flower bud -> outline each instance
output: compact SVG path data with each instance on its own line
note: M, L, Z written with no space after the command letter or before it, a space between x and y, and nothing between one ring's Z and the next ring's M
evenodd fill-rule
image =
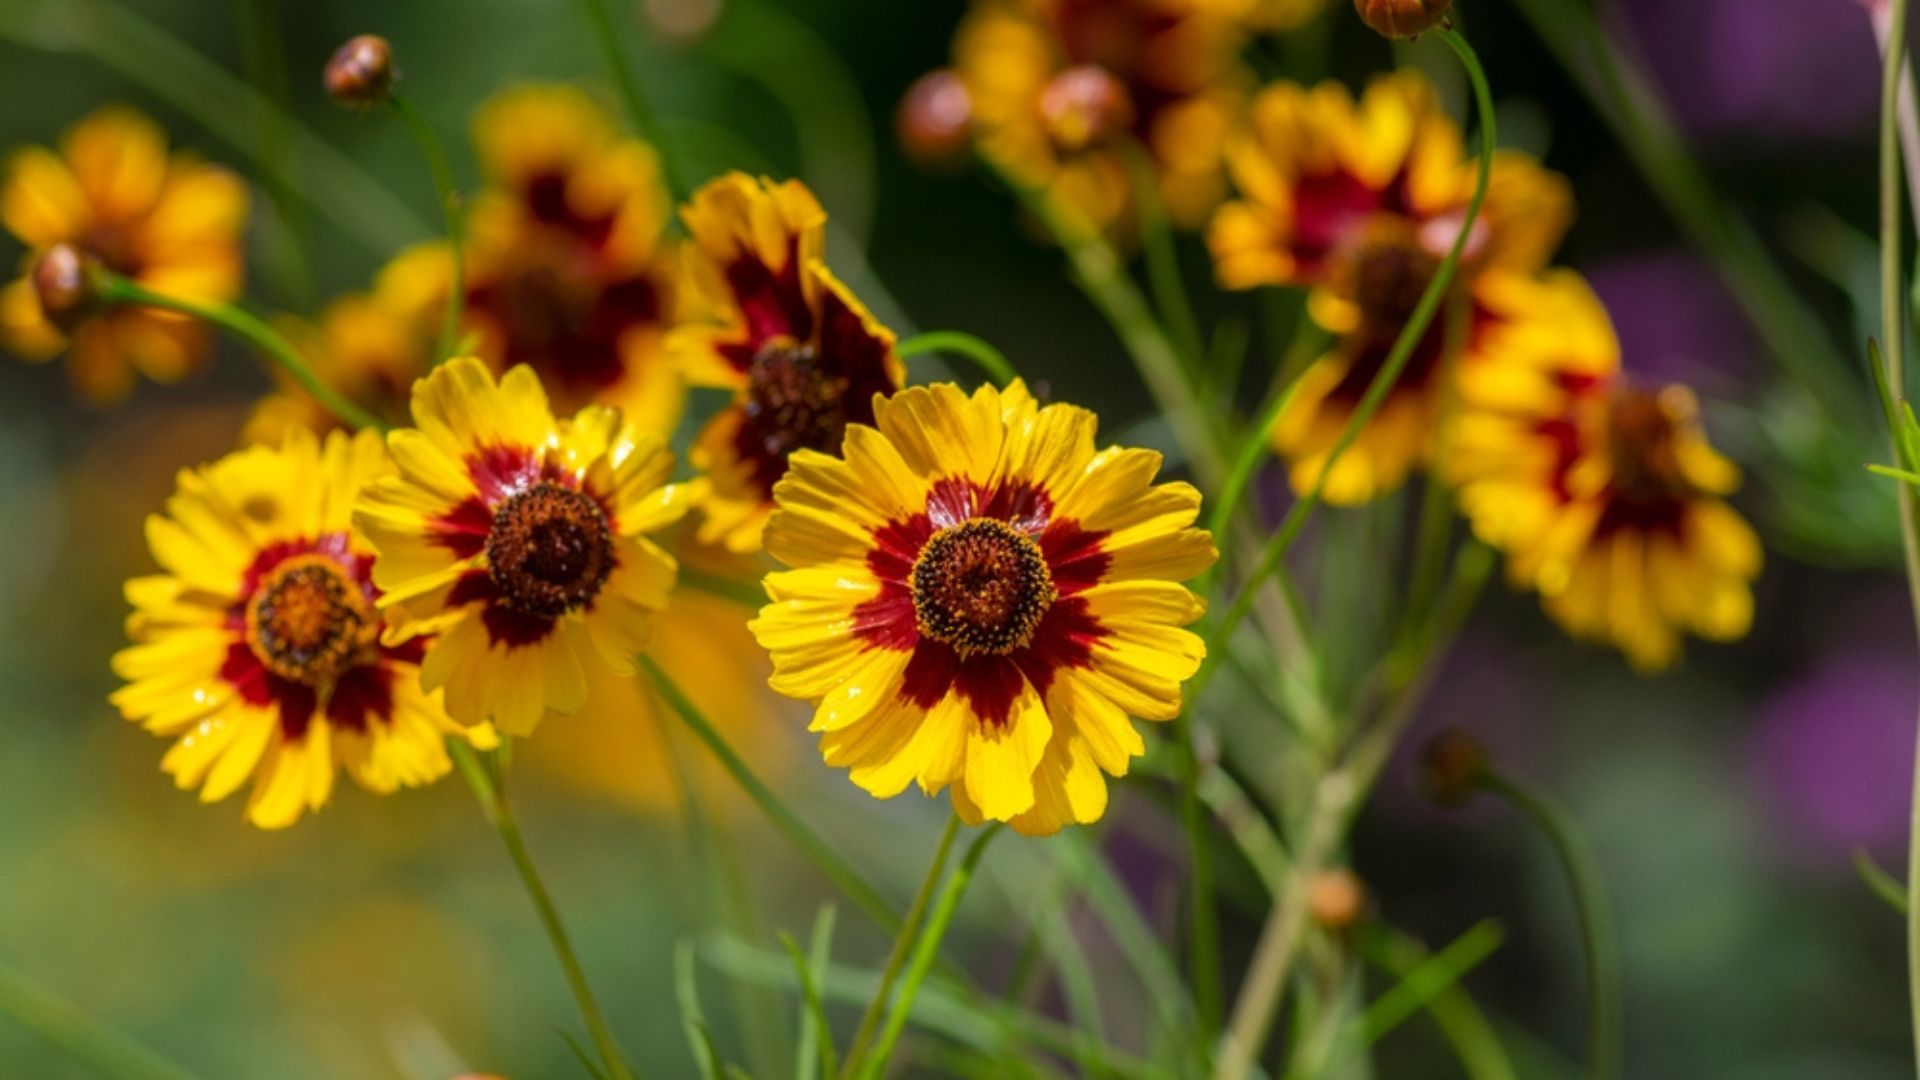
M45 318L61 331L69 333L98 308L99 296L91 258L74 245L63 243L50 248L36 260L31 270L31 281Z
M924 74L910 86L900 102L895 118L897 136L904 153L922 164L941 165L957 162L967 151L971 134L972 108L970 94L961 78L948 68Z
M391 47L384 37L368 34L354 37L337 49L325 67L324 84L329 96L337 103L351 108L365 109L384 103L390 97L397 74L393 64Z
M1355 8L1360 17L1370 28L1389 38L1412 38L1437 26L1448 25L1447 14L1452 5L1452 0L1355 0Z
M1071 67L1057 75L1043 91L1039 105L1043 121L1054 142L1065 150L1078 150L1097 144L1127 129L1133 122L1134 110L1127 88L1120 80L1102 66L1087 64Z
M1419 780L1421 788L1428 798L1443 805L1456 806L1466 803L1481 787L1487 771L1486 751L1475 738L1457 729L1447 729L1431 739L1422 750L1419 769Z
M1367 894L1364 884L1348 869L1322 871L1310 880L1308 892L1308 910L1315 923L1329 931L1343 930L1357 922L1365 912L1367 905Z

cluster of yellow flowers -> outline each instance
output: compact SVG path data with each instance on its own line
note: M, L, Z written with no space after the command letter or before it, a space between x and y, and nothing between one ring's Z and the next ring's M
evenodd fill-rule
M926 155L970 148L1012 182L1041 191L1054 212L1125 240L1142 197L1159 200L1176 226L1204 227L1221 285L1236 290L1273 286L1307 289L1309 315L1335 343L1300 379L1271 433L1299 493L1313 491L1346 427L1460 231L1477 179L1458 127L1423 76L1409 71L1376 78L1357 98L1342 85L1278 82L1255 91L1240 58L1248 30L1295 24L1321 5L1161 0L976 0L954 40L952 69L929 77L902 103L902 136ZM1321 494L1330 504L1360 504L1398 488L1415 467L1433 465L1483 540L1507 553L1513 582L1541 593L1547 610L1574 634L1618 646L1638 668L1659 669L1677 658L1684 631L1724 640L1747 631L1761 552L1753 532L1722 500L1738 483L1737 471L1706 444L1693 398L1685 388L1643 389L1624 375L1609 318L1578 274L1547 268L1574 211L1568 183L1524 154L1496 155L1483 211L1468 238L1454 286L1389 396L1326 477ZM1432 26L1444 3L1404 15L1410 26ZM1129 154L1151 167L1152 190L1127 166Z
M822 262L826 213L804 185L728 174L698 190L681 210L686 239L671 239L654 155L577 90L536 86L509 92L481 108L475 132L489 187L472 201L464 276L444 243L402 252L367 293L335 302L315 329L294 327L318 371L363 407L404 426L353 433L291 385L263 402L246 426L247 448L180 476L176 494L146 528L161 573L129 582L131 646L115 657L121 712L174 743L162 767L210 802L253 780L249 820L281 827L327 802L338 767L375 792L422 784L449 771L448 734L485 748L561 714L568 723L636 723L636 660L679 606L679 555L726 567L763 550L792 568L766 576L771 602L752 625L782 693L814 702L824 756L876 795L949 789L961 816L1045 834L1104 812L1105 782L1145 749L1129 718L1170 719L1201 656L1198 600L1182 585L1215 558L1191 486L1154 484L1158 453L1094 448L1094 416L1070 405L1039 405L1020 382L967 395L952 385L908 388L893 338ZM8 225L33 247L67 242L114 271L195 299L226 299L238 277L239 184L227 173L168 157L146 123L114 111L79 125L63 158L41 150L18 154L7 185ZM134 307L86 313L71 327L73 363L178 374L192 362L185 319ZM693 444L691 480L674 484L669 438L690 384L732 392ZM435 365L435 325L456 281L464 291L466 355ZM8 291L20 326L57 346L32 282ZM182 345L160 366L125 342L165 333Z

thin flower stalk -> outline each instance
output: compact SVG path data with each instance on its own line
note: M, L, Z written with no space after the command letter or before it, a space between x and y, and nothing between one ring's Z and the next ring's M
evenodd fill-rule
M455 186L444 148L428 123L404 96L396 92L388 97L392 107L406 124L425 157L442 211L450 261L450 276L443 318L434 358L436 364L451 357L457 348L464 301L466 295L464 231L459 193Z
M1524 815L1548 838L1567 876L1579 919L1583 957L1588 979L1588 1072L1592 1080L1616 1080L1621 1074L1621 996L1618 952L1612 920L1596 858L1568 815L1556 802L1524 783L1490 768L1479 782L1485 791L1500 797Z
M610 1080L637 1080L638 1075L621 1055L548 890L523 839L504 786L505 777L497 756L485 757L456 741L449 744L457 766L473 791L491 825L497 830L534 906L581 1013L582 1019Z
M357 429L385 430L386 424L346 398L323 381L289 341L266 323L237 306L225 304L204 304L158 293L123 276L102 270L95 270L96 284L101 300L109 304L133 304L179 312L221 327L260 349L315 399L343 422Z
M1003 388L1019 377L1018 371L1000 350L977 336L957 331L927 331L906 339L898 344L898 354L903 359L935 353L945 353L961 356L972 362L998 386Z
M843 1077L855 1075L884 1014L894 984L907 958L929 903L945 869L952 846L961 826L959 816L950 813L928 871L910 906L883 968L876 991L862 1016L847 1054Z
M1889 0L1886 9L1885 53L1880 124L1880 224L1882 344L1879 351L1883 366L1881 374L1889 418L1905 397L1905 363L1902 258L1901 170L1899 122L1906 56L1908 0ZM1909 993L1916 1057L1920 1059L1920 750L1917 746L1914 767L1915 785L1910 813L1907 879L1907 917ZM1920 508L1913 486L1900 482L1896 487L1906 573L1916 620L1920 624ZM1896 455L1900 455L1902 442L1898 429L1890 431ZM1912 462L1899 459L1900 466L1911 468Z
M862 1080L875 1080L883 1074L908 1019L921 986L934 966L943 939L989 843L1003 830L997 822L985 828L972 842L958 867L949 875L924 929L919 936L905 980L889 1014L876 1048L863 1062L857 1076Z

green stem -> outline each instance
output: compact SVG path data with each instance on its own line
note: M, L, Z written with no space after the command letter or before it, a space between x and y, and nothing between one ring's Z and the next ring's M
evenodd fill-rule
M1448 987L1425 1002L1425 1007L1452 1048L1468 1080L1517 1080L1517 1074L1491 1024L1465 990L1457 984ZM1426 948L1412 937L1383 924L1368 929L1359 936L1358 947L1368 961L1399 980L1408 979L1432 957Z
M897 351L902 360L925 354L943 352L965 357L972 362L998 386L1004 387L1019 378L1018 372L1001 351L981 338L960 331L928 331L910 337L899 343Z
M1898 123L1902 72L1906 63L1908 0L1891 0L1886 12L1880 141L1880 216L1882 336L1882 372L1889 408L1904 400L1906 354L1903 343L1901 169ZM1917 743L1914 763L1907 876L1907 956L1910 1006L1916 1057L1920 1061L1920 747ZM1920 523L1916 523L1916 495L1911 484L1895 484L1901 524L1904 560L1916 623L1920 625ZM1901 430L1896 425L1889 431L1897 461L1910 469L1914 463L1904 460Z
M1228 473L1225 484L1213 500L1206 527L1215 537L1224 536L1241 507L1254 476L1269 456L1272 448L1271 429L1294 398L1300 383L1296 377L1272 393L1259 414L1245 432ZM1209 574L1218 573L1217 565Z
M292 344L262 320L233 305L192 301L159 293L117 274L96 270L95 279L100 298L108 304L127 304L158 308L188 315L225 329L265 352L278 366L308 393L343 422L355 428L385 431L385 424L320 379Z
M1434 33L1456 53L1473 85L1482 139L1475 189L1449 253L1435 273L1383 365L1338 437L1312 488L1290 508L1231 605L1208 636L1209 660L1195 680L1195 695L1218 663L1213 657L1216 648L1230 636L1254 606L1257 586L1277 569L1317 507L1333 469L1391 393L1451 287L1486 194L1497 136L1495 116L1486 76L1474 50L1457 31L1441 29Z
M1223 1021L1223 997L1218 914L1215 908L1215 868L1209 817L1201 797L1202 770L1194 735L1191 703L1173 721L1171 736L1177 755L1178 818L1187 842L1189 885L1187 896L1189 964L1202 1048L1208 1045ZM1188 694L1189 704L1197 698L1197 694Z
M1617 949L1610 913L1596 859L1564 810L1547 796L1489 767L1481 782L1483 788L1507 801L1526 816L1546 836L1558 855L1571 887L1581 929L1581 942L1589 986L1588 1037L1589 1073L1592 1080L1613 1080L1620 1076L1620 987Z
M646 100L619 36L614 18L606 0L580 0L581 4L607 68L613 78L630 123L640 138L651 144L660 156L663 177L671 197L677 200L686 193L679 183L656 117Z
M889 1013L877 1047L866 1059L859 1074L861 1080L873 1080L882 1075L904 1028L919 990L935 963L941 944L960 902L989 843L1003 828L996 823L982 831L972 842L958 867L950 874L915 948L910 966L898 997Z
M465 249L460 196L456 188L443 146L431 127L403 96L393 93L389 99L393 107L406 123L426 159L441 207L451 262L450 284L435 359L435 364L446 361L456 347L465 296Z
M888 902L791 810L758 778L714 726L652 658L641 655L637 661L661 695L773 824L879 927L890 934L899 934L903 921Z
M912 902L900 930L896 935L874 995L863 1014L846 1057L842 1077L854 1077L885 1011L894 984L905 962L930 900L945 870L952 846L961 825L958 815L950 815L942 834L927 873Z
M1196 371L1205 356L1203 337L1182 277L1177 246L1160 195L1153 164L1144 147L1130 140L1124 148L1136 200L1148 281L1160 319L1186 358L1190 371Z
M189 1080L190 1074L169 1062L125 1034L31 982L11 969L0 965L0 1012L64 1053L75 1062L110 1080Z
M489 767L472 747L458 739L450 739L448 745L459 769L480 802L485 815L500 836L534 906L588 1030L611 1080L633 1080L635 1075L618 1050L548 890L530 856L508 799L501 770Z

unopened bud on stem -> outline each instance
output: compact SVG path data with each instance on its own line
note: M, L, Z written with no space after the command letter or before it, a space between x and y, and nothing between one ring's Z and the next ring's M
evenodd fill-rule
M100 297L92 259L73 244L59 244L49 249L38 258L31 271L31 281L44 315L49 322L64 332L70 332L98 308Z
M1475 738L1457 729L1450 729L1440 733L1427 743L1421 754L1419 778L1422 791L1435 802L1445 805L1461 805L1480 790L1487 775L1488 768L1485 750Z
M1055 77L1043 91L1039 105L1049 135L1062 149L1077 150L1100 143L1131 127L1134 116L1133 104L1125 85L1109 71L1097 65L1085 64L1069 68Z
M1447 15L1452 5L1452 0L1355 0L1355 8L1360 17L1370 28L1389 38L1411 38L1439 26L1449 26Z
M364 109L379 105L388 100L397 77L390 44L380 36L368 34L354 37L337 49L326 66L324 76L325 90L335 102L351 108Z
M924 164L940 165L954 163L966 153L971 136L972 112L971 97L963 81L952 70L942 69L924 74L910 86L901 101L896 114L896 133L902 148L908 156Z

